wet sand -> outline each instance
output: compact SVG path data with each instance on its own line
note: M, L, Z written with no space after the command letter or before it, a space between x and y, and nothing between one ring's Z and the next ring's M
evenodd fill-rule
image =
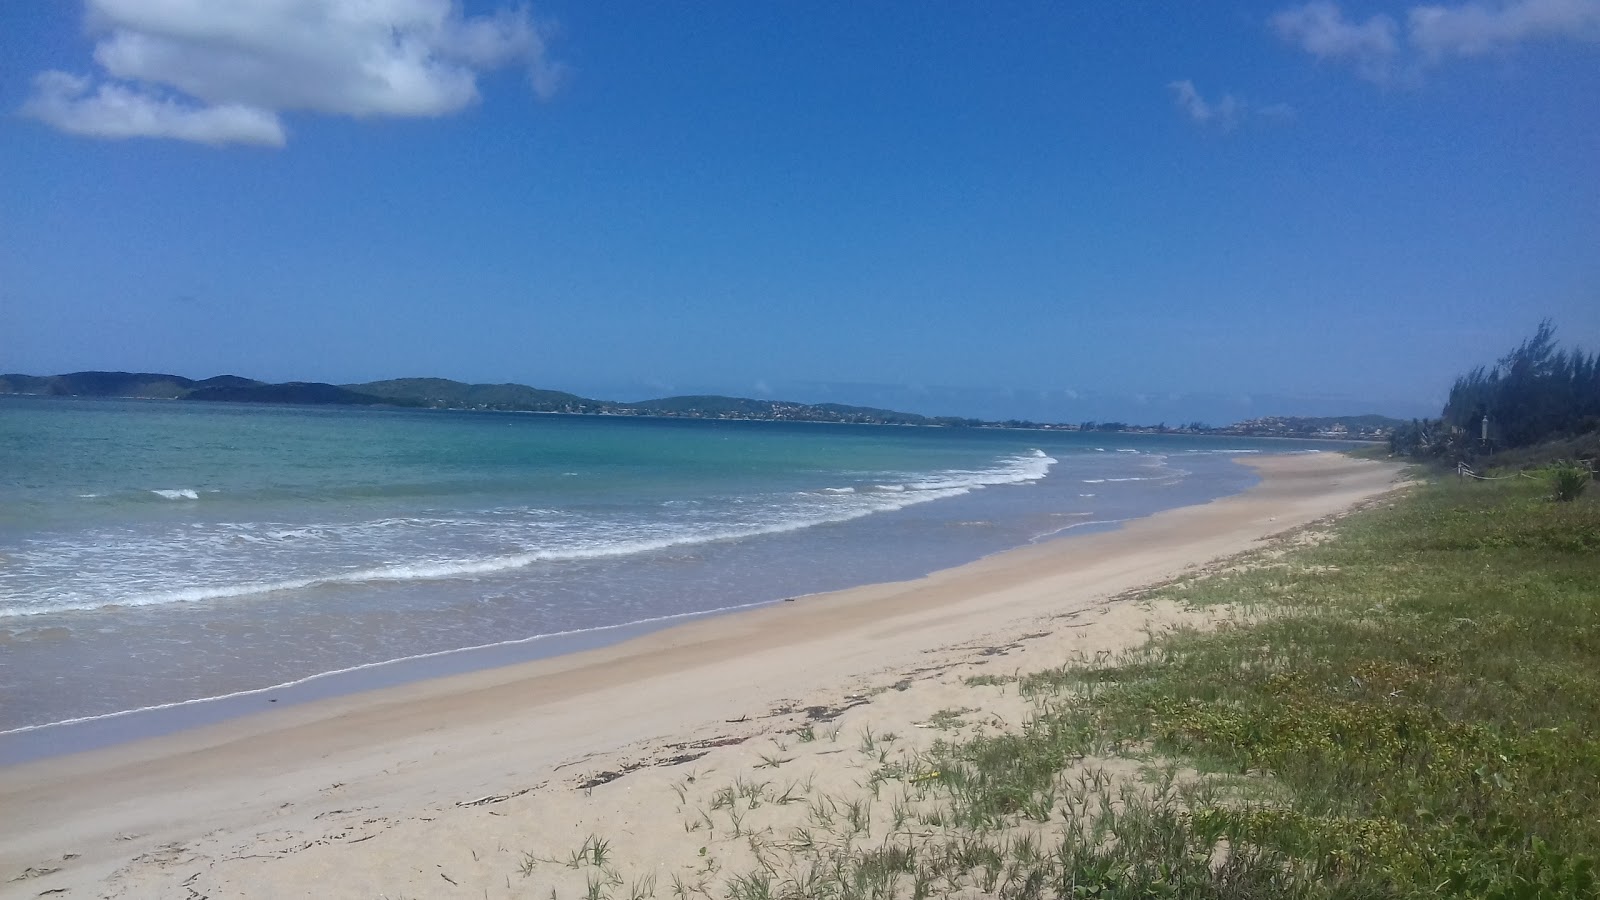
M998 555L912 581L874 585L682 624L585 652L319 700L108 748L0 768L0 896L126 897L427 896L522 896L529 888L510 877L512 854L579 828L616 828L645 861L671 855L651 842L685 830L672 806L629 802L683 756L709 767L756 734L781 733L806 721L806 708L858 707L864 685L908 685L872 697L872 716L903 717L959 667L1009 653L1027 670L1131 645L1180 614L1113 598L1257 545L1264 538L1338 512L1393 487L1397 467L1325 453L1249 458L1263 481L1243 494L1134 521L1113 532L1068 537Z

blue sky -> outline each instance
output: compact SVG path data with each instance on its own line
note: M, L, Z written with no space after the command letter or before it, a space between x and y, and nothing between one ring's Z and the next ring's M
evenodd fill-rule
M543 1L531 8L440 0L25 0L0 9L0 370L45 373L97 368L344 382L413 375L525 383L618 399L698 392L871 403L932 413L1146 421L1374 411L1407 416L1435 412L1454 374L1497 356L1549 316L1570 344L1600 343L1600 0L1484 0L1475 3L867 4L854 3L600 4Z

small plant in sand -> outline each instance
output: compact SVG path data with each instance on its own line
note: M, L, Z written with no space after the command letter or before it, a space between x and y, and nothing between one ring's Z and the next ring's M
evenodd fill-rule
M850 834L870 835L871 815L871 805L869 801L862 800L848 802L845 807L846 819L850 827Z
M679 900L688 900L692 892L704 892L701 885L692 886L687 883L680 874L674 873L672 877L673 882L672 887L672 895Z
M656 878L654 873L635 880L631 883L627 896L627 900L646 900L655 896Z
M760 754L761 762L756 765L755 768L778 768L784 764L793 761L793 757L784 757L776 754L772 755Z
M960 728L965 724L963 717L970 713L978 712L979 710L967 707L942 709L930 716L926 724L940 730L951 730Z
M876 749L877 741L872 733L870 726L864 726L863 732L859 748L863 753L871 753Z
M764 870L752 873L735 876L728 888L728 896L734 900L771 900L776 896L774 892L775 885L772 875Z
M591 834L584 841L580 848L571 852L566 863L569 868L577 869L587 865L597 868L605 868L611 858L611 846L610 841Z
M804 784L793 781L787 783L782 793L775 796L772 801L781 805L799 801L804 796L811 792L809 781Z
M767 795L771 782L747 782L741 777L735 777L735 789L737 797L746 800L749 809L754 809L759 807Z
M730 827L730 837L737 838L746 835L743 825L744 820L748 814L748 810L737 808L739 807L730 807L727 811L729 817Z

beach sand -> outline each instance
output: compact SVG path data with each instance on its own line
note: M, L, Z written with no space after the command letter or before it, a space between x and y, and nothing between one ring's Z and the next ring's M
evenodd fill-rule
M653 884L655 896L670 897L674 880L720 896L727 878L755 862L763 836L783 835L809 805L862 790L872 766L925 745L947 728L967 732L1019 726L1028 706L1003 684L972 688L972 674L1011 675L1127 649L1166 627L1204 621L1204 614L1137 600L1136 588L1183 575L1394 488L1398 468L1323 452L1248 459L1263 481L1243 494L1138 520L1112 532L1051 540L907 582L869 586L689 623L597 650L277 709L171 735L0 769L0 897L491 897L574 896L600 871L616 883L605 892L621 898ZM591 835L605 842L606 869L569 864ZM871 813L881 834L890 802Z

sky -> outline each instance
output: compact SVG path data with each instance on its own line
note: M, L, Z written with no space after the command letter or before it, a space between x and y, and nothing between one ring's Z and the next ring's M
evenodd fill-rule
M345 383L410 375L526 384L615 400L697 393L872 404L927 413L1055 421L1226 422L1263 415L1436 414L1455 374L1494 360L1549 317L1567 344L1600 348L1600 0L1487 0L1420 3L613 3L416 0L11 0L0 5L0 371L42 374L98 369Z

